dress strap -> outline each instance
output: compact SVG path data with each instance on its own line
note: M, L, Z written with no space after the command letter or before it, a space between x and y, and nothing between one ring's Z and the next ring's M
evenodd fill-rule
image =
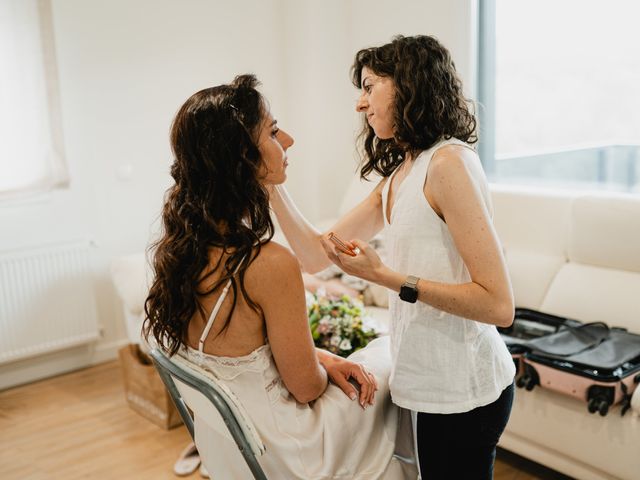
M199 340L198 351L203 354L204 343L212 327L218 312L227 295L233 280L229 279L217 301L211 313L207 323ZM236 267L233 273L232 277L236 275L241 264L244 259L244 256Z

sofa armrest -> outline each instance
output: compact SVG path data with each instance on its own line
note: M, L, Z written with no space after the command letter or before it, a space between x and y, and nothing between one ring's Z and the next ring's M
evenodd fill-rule
M147 263L144 253L140 253L114 258L111 262L110 267L112 280L119 297L122 301L126 328L129 341L133 343L140 343L140 333L144 315L143 310L148 291L148 281L151 277L147 271Z

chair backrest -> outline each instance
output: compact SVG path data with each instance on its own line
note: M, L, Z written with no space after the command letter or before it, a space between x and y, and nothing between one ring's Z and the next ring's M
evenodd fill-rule
M177 355L169 358L158 348L153 348L150 353L153 362L172 398L190 434L195 441L194 422L188 409L196 412L212 404L226 426L228 432L235 442L255 479L266 480L266 476L256 457L265 454L265 447L253 423L237 397L211 373ZM206 405L201 401L203 397L208 401Z

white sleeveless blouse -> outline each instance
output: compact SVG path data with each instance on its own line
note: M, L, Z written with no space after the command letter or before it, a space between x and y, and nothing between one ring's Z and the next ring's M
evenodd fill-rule
M460 413L494 402L513 380L515 373L514 363L495 326L471 320L442 311L420 301L413 304L402 301L395 292L391 292L389 305L391 322L390 329L393 368L390 379L390 389L393 401L399 406L416 411L432 413ZM435 151L445 145L455 144L471 148L459 139L443 140L416 158L408 175L396 190L389 223L386 215L389 188L393 174L385 184L382 194L382 203L388 265L392 270L432 281L455 284L470 282L470 275L454 243L447 226L431 207L424 195L423 189L430 161ZM467 167L485 202L486 207L492 217L493 211L486 178L476 154Z

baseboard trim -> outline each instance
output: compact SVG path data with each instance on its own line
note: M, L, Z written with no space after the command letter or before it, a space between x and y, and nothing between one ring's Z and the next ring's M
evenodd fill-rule
M46 354L36 357L0 365L0 390L6 389L48 378L91 366L113 360L117 358L118 349L129 343L128 339L124 338L113 342L84 345Z
M129 339L124 338L117 341L111 342L107 344L103 344L96 347L94 352L93 359L91 365L94 365L108 361L115 360L118 356L118 350L124 346L130 343Z

